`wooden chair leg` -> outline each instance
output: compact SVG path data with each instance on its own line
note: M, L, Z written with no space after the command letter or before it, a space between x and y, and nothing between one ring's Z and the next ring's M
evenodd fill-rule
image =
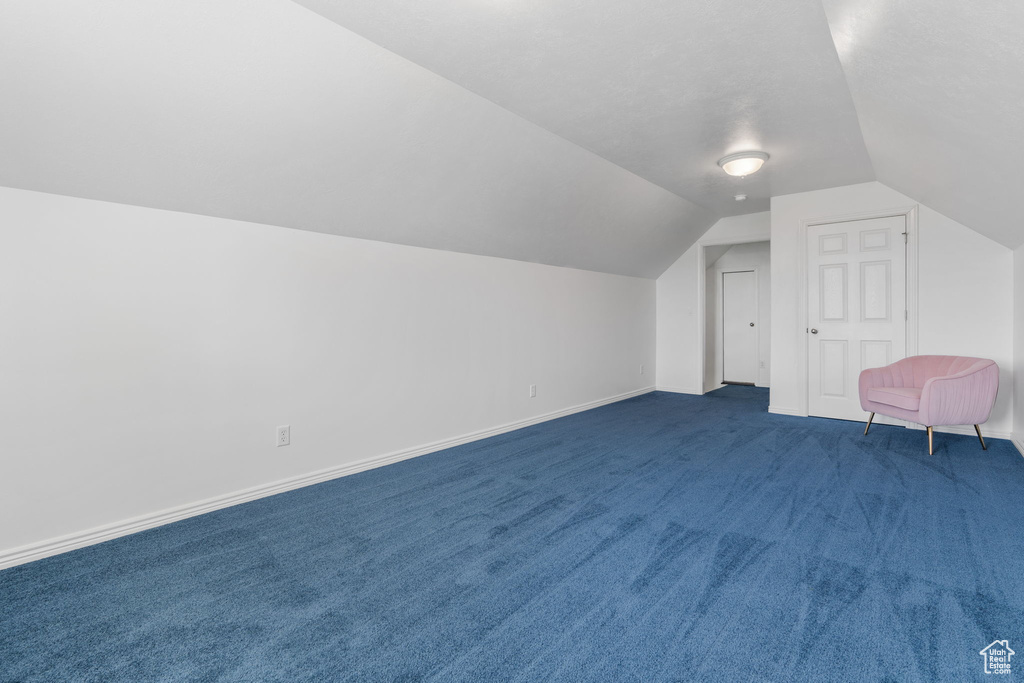
M975 424L974 426L982 446L983 450L987 450L987 447L983 438L979 425Z
M929 449L929 455L933 455L933 429L931 426L927 426L927 430Z
M876 413L872 412L869 417L864 433L865 437L867 435L873 420L875 414Z

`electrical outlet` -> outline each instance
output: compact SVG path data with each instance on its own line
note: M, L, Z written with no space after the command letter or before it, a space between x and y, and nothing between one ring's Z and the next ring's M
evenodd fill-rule
M536 397L537 393L537 390L536 385L530 385L529 390L529 396L532 398Z
M765 368L765 363L766 362L762 361L760 363L760 368L763 369Z
M640 375L644 375L644 366L642 363L640 366Z
M285 425L277 427L277 447L290 445L290 425Z

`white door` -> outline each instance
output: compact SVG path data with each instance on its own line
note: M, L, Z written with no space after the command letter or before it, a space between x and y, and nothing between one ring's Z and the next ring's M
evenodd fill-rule
M858 376L863 369L883 366L906 356L906 276L905 215L811 226L808 230L808 406L810 415L863 421L867 417L859 405Z
M723 311L723 381L731 383L745 383L754 384L758 376L758 341L756 324L758 301L756 271L740 271L722 273Z

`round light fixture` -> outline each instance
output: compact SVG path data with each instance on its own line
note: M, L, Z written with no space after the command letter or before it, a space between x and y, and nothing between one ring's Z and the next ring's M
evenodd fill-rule
M746 152L740 152L728 155L718 161L718 165L729 175L743 177L757 172L769 157L767 153L756 151L748 151Z
M746 194L738 194L736 195L735 196L735 201L739 202L744 201L748 198Z

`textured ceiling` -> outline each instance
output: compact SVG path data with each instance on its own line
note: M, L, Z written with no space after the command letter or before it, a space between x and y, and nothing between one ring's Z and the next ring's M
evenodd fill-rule
M320 14L676 194L714 211L719 216L768 210L770 196L863 182L875 179L820 0L757 0L740 4L694 0L342 0L296 0ZM760 173L745 179L728 177L715 164L725 154L751 148L767 150L773 157ZM743 204L733 200L737 192L749 195Z
M1024 3L966 3L941 0L757 0L739 4L684 0L262 0L134 2L130 0L6 0L0 8L0 185L211 215L386 241L655 278L719 217L768 209L768 197L877 179L1010 247L1024 241L1015 199L1014 165L1024 152L1024 139L1013 126L1024 98ZM719 157L744 148L764 149L773 156L760 173L744 179L727 177L715 164Z
M643 277L656 277L714 222L712 213L657 186L287 0L71 1L5 0L0 13L0 185L427 247Z
M1021 109L1024 104L1024 1L1008 0L989 2L963 2L959 0L825 0L824 4L878 180L1012 249L1024 243L1024 232L1017 175L1024 152Z

